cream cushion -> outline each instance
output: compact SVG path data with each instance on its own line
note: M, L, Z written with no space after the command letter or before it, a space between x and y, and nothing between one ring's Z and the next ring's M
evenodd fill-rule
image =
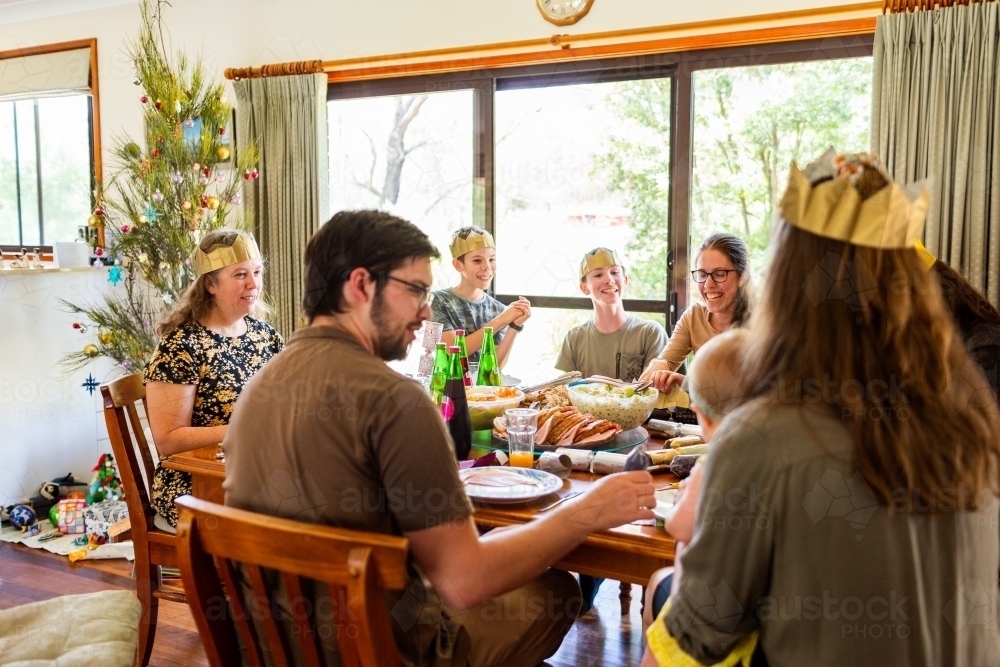
M14 667L72 667L91 664L103 667L128 667L133 664L138 641L138 629L141 613L141 606L134 593L126 591L105 591L89 594L65 596L0 611L0 665Z

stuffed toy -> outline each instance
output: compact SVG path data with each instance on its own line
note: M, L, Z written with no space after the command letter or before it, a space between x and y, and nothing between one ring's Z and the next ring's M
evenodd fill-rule
M125 495L112 453L101 454L97 466L93 469L95 474L89 488L89 492L86 497L86 503L89 505L109 500L119 501Z

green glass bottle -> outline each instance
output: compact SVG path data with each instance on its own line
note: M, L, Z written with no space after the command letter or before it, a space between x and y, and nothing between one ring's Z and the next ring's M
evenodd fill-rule
M430 388L432 397L436 405L440 405L448 375L449 365L447 347L446 343L437 343L434 364L430 382Z
M464 329L456 329L454 345L458 347L464 376L464 383L466 387L472 386L473 380L470 374L467 349L466 344L466 333Z
M502 380L497 359L492 327L484 327L482 349L479 362L478 376L476 380L476 384L482 386L501 386Z

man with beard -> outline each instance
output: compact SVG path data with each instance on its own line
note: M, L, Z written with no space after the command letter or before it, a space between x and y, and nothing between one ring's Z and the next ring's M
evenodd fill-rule
M646 471L606 476L583 495L526 525L480 536L471 518L472 509L459 479L448 432L432 401L419 384L390 370L384 361L403 358L422 322L430 316L431 260L440 256L427 237L411 223L378 211L346 211L338 213L311 238L306 250L303 313L309 325L290 336L284 349L245 387L232 416L224 445L227 454L226 505L336 527L408 537L411 554L411 583L403 593L388 596L396 644L406 665L535 665L555 652L580 609L580 590L570 575L547 568L593 532L652 516L653 490L651 477ZM303 608L315 610L321 641L329 662L337 653L329 600L318 599Z

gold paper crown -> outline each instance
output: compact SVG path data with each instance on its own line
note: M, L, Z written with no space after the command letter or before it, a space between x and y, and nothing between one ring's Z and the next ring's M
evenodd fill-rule
M215 243L207 253L198 246L192 258L192 264L197 277L225 267L252 259L260 259L261 255L258 247L252 236L240 233L231 247Z
M925 247L921 240L917 239L914 247L924 267L929 271L937 260Z
M624 266L615 251L604 247L598 247L584 254L580 267L580 280L582 282L590 271L609 266Z
M473 228L464 239L461 235L462 231L454 237L450 247L451 255L455 260L474 250L485 248L496 248L495 243L491 234L487 231Z
M783 219L791 225L817 235L861 246L886 249L899 248L913 248L922 231L929 204L929 194L923 182L902 188L882 171L875 157L863 155L839 156L832 148L801 172L796 163L792 162L787 189L779 204ZM877 170L887 184L863 200L857 187L858 179L867 168Z

